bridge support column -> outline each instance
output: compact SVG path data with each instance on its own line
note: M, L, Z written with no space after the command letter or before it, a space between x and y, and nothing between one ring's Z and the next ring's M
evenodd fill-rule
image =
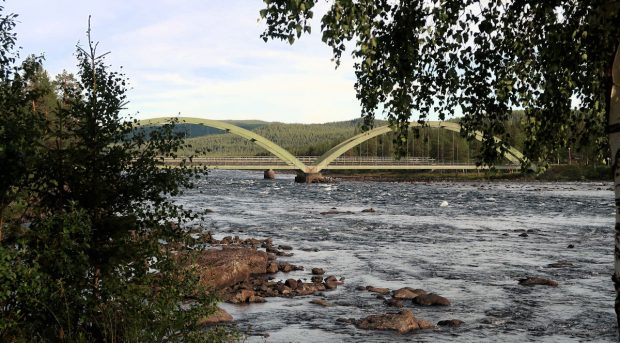
M275 175L276 175L275 171L271 169L269 169L264 171L264 179L268 179L272 180L275 179Z
M300 183L322 183L327 181L328 180L324 177L323 177L321 173L312 173L298 172L297 176L295 178L295 182Z

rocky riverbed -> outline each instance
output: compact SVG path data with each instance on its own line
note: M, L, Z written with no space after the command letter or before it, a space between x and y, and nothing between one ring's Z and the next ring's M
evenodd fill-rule
M248 334L248 341L289 342L315 342L498 341L615 341L616 326L613 311L613 288L611 284L613 240L613 194L608 183L382 183L342 182L334 184L295 185L289 177L264 182L262 175L243 172L216 172L178 200L187 207L213 210L201 225L213 234L210 238L227 244L214 244L214 249L234 249L236 235L238 244L261 255L261 270L225 286L223 309L231 314L237 326Z

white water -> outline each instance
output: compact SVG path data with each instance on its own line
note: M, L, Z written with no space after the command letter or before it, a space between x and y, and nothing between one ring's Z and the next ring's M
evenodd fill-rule
M276 274L276 278L310 278L311 267L323 267L328 274L346 278L344 286L323 295L335 306L324 308L308 303L315 297L268 298L268 303L243 306L224 305L236 320L239 328L249 333L248 342L263 342L263 337L251 335L268 334L267 342L450 342L459 341L554 342L615 341L617 329L613 310L614 292L610 277L613 271L613 194L608 183L514 183L508 182L426 183L349 182L325 185L294 184L292 175L278 175L278 180L262 180L262 173L216 171L178 200L189 208L214 210L202 224L218 238L229 235L273 239L274 243L294 246L294 256L280 259L305 266L307 270L286 274ZM409 286L435 292L452 300L451 307L423 307L407 304L417 317L433 321L456 318L466 322L460 328L429 330L402 335L396 333L359 330L350 325L335 322L339 318L361 318L368 315L394 311L371 293L355 290L361 285L395 288ZM518 278L540 276L558 280L559 288L518 286ZM556 261L570 261L574 267L550 268L545 266ZM354 214L320 215L334 207ZM319 252L305 252L300 248L318 248ZM361 213L361 209L375 208L375 213ZM525 230L529 230L527 238L518 236Z

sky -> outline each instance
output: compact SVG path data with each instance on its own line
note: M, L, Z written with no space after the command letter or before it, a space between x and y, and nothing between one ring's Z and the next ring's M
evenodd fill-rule
M315 15L314 32L292 45L277 41L265 42L259 37L266 25L259 20L259 11L264 3L260 0L6 0L4 4L6 13L18 13L16 32L22 58L30 54L45 55L44 65L51 77L65 70L76 72L75 44L85 44L89 15L91 15L92 39L99 42L99 53L111 52L105 58L113 70L122 71L130 81L127 112L139 119L180 115L220 120L227 119L257 119L269 121L304 123L319 123L354 119L360 116L360 106L355 96L353 63L350 57L344 58L340 67L335 69L330 48L321 43L319 15Z

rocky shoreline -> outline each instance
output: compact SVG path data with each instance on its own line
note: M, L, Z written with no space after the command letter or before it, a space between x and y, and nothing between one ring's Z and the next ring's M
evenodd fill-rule
M293 257L292 247L284 245L276 245L269 239L242 238L229 236L217 241L210 233L196 235L198 239L207 247L200 255L196 263L201 277L200 281L208 290L225 302L242 306L247 304L268 302L271 297L309 297L309 303L325 307L338 306L326 301L325 293L336 289L347 281L342 276L328 275L324 269L319 267L307 268L278 260L278 256ZM443 319L434 324L426 320L417 318L414 314L415 307L434 306L450 306L452 301L442 296L420 288L406 287L393 290L388 288L361 285L354 288L354 292L367 292L376 293L376 299L385 305L385 313L372 314L363 318L334 318L334 321L343 325L354 325L357 329L370 330L391 330L403 334L413 331L426 329L439 330L443 327L452 328L463 325L464 321L452 318ZM233 322L235 318L219 307L217 312L204 320L202 324L211 325ZM527 277L519 281L522 286L543 285L557 287L557 282L537 277ZM287 274L293 271L308 271L305 278L286 278Z

